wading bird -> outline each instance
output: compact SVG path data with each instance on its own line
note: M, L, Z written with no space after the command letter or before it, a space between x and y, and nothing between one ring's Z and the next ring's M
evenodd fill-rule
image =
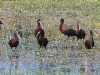
M80 26L78 21L77 26L76 34L77 40L79 39L83 39L83 45L84 43L84 39L86 35L85 31L82 29L80 29Z
M44 46L46 49L46 47L48 43L48 39L43 36L42 38L41 36L41 32L39 31L36 36L37 38L38 44L41 46L39 47Z
M41 37L45 36L44 35L44 30L42 28L41 20L39 18L37 21L37 28L35 30L35 34L34 32L35 36L36 36L39 31L41 31Z
M61 18L59 28L60 30L63 34L68 36L68 38L71 36L76 36L76 30L70 28L64 27L62 26L64 22L64 20L65 19Z
M16 33L14 33L14 38L9 41L9 45L11 48L11 50L14 46L16 50L17 45L18 47L20 36Z
M91 49L94 45L93 32L93 30L90 30L90 39L86 40L85 42L85 46L87 49Z

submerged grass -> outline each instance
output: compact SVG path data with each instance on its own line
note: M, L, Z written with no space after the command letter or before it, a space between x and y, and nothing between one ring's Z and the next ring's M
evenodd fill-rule
M67 73L60 72L58 69L56 73L53 73L47 72L43 69L42 69L38 72L28 72L30 71L24 72L16 71L16 74L15 72L9 73L0 73L0 75L74 75L72 74L74 73L70 73L66 72ZM81 71L80 73L73 74L75 75L83 75L83 73ZM89 75L89 73L85 73L85 75Z

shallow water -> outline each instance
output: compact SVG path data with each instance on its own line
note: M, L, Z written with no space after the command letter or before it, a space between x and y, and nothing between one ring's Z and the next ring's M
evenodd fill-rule
M59 71L59 72L68 73L70 74L68 75L75 74L85 73L84 74L87 72L90 74L95 74L99 75L100 73L100 53L96 54L96 52L94 51L89 50L90 52L91 53L87 52L83 51L84 50L79 50L79 47L75 46L67 48L67 51L66 48L62 48L62 50L60 50L60 48L56 50L56 48L53 49L55 50L46 50L43 48L37 48L37 50L32 50L36 48L31 48L35 46L31 44L33 43L29 44L30 46L27 47L26 50L20 48L20 46L16 49L20 49L18 50L20 51L16 50L13 49L12 51L9 47L9 51L10 50L7 55L6 52L6 51L1 50L1 54L2 52L3 54L0 59L0 71L1 75L3 73L12 73L17 71L22 72L26 72L30 73L34 71L35 72L37 72L41 70L42 69L43 69L47 72L52 72L50 73L54 74ZM71 49L72 48L74 49Z

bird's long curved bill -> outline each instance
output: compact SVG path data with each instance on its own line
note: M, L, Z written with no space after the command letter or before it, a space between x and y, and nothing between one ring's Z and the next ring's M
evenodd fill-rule
M39 31L36 36L37 37L40 33L40 31Z
M98 39L98 34L97 36L96 32L93 31L93 32Z
M60 22L60 20L57 20L55 24L56 25L58 25Z
M21 38L19 34L17 34L17 36L19 39L20 41L21 39Z
M43 29L43 26L41 21L39 21L40 24Z

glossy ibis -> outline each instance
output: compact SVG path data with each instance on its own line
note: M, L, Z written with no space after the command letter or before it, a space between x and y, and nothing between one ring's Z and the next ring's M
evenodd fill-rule
M14 38L9 41L9 45L11 48L11 50L14 46L16 50L17 45L18 47L20 36L16 33L14 33Z
M39 47L44 46L46 49L46 47L48 43L48 39L43 36L42 38L41 33L40 31L39 31L36 36L37 38L38 44L41 46Z
M44 30L42 28L41 20L39 18L37 21L37 28L35 30L35 37L39 31L41 31L41 35L43 38L44 34Z
M79 39L83 39L83 45L84 43L84 39L86 35L85 31L82 29L80 29L80 26L78 21L77 26L76 34L77 40Z
M64 27L62 26L64 22L64 20L65 19L61 18L59 28L60 30L63 34L68 36L68 38L71 36L76 36L76 30L69 28Z
M94 45L93 32L93 30L90 30L90 39L86 40L85 42L85 46L87 49L91 49Z

